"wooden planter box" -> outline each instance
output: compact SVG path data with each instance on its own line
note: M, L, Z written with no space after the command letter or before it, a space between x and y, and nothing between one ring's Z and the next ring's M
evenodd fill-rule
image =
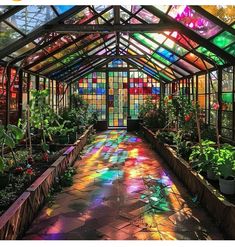
M178 177L181 181L193 195L197 195L198 199L203 206L208 212L215 220L217 224L226 235L230 239L235 239L235 205L226 200L226 198L217 190L202 176L198 173L191 169L190 165L183 159L177 156L176 152L168 145L162 143L157 140L154 133L143 125L142 124L141 129L146 139L152 144L154 148L159 154L167 163Z
M86 143L89 135L93 129L93 126L90 126L84 133L72 146L68 147L66 151L28 188L9 208L0 218L0 240L14 240L20 237L27 229L34 219L38 211L44 204L46 198L49 192L55 181L56 177L63 173L69 165L70 166L74 162L82 149Z

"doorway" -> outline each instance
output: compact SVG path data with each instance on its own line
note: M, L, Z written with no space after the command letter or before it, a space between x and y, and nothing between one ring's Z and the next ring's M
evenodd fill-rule
M108 73L108 119L109 127L125 127L127 126L128 106L128 72L126 71L111 71L109 72Z

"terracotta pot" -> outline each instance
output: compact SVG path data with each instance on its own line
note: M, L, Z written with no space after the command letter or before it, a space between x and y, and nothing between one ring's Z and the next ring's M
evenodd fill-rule
M235 194L235 180L233 177L231 180L225 179L220 177L219 179L220 191L225 194L230 195Z

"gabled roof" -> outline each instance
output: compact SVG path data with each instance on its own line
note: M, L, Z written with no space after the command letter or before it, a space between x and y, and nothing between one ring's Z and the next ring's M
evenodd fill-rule
M0 6L0 61L19 66L25 69L60 81L73 82L89 71L108 63L112 59L122 59L164 82L168 82L199 72L227 64L235 64L235 6L188 6L184 5L170 6L142 6L138 5L128 6L85 5L81 6Z

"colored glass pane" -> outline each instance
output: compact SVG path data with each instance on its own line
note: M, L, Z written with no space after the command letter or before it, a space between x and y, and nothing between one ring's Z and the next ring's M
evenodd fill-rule
M178 64L181 68L185 68L192 73L200 72L199 71L199 69L190 64L182 59L178 60L176 63L177 66Z
M184 48L181 46L180 46L173 41L169 39L167 39L164 43L165 46L176 53L177 54L181 56L185 55L188 51Z
M170 67L177 71L179 72L177 73L183 74L181 75L186 76L190 74L185 70L181 68L174 64L173 63Z
M131 43L137 47L138 47L146 53L149 54L153 53L152 52L151 50L144 46L139 42L138 42L135 40L131 38L130 39L130 43Z
M61 14L67 11L73 7L73 5L56 5L53 7L55 7L59 14Z
M195 32L201 36L205 38L209 38L217 34L222 28L219 26L215 24L208 19L201 15L191 8L188 6L179 5L175 6L172 6L168 14L176 20Z
M171 62L172 63L176 61L177 59L178 61L178 57L169 51L165 49L162 47L161 47L155 52L160 55L164 58Z
M173 32L169 35L178 42L179 42L188 49L196 48L198 45L197 43L185 36L180 34L176 31Z
M151 38L156 42L159 44L161 44L166 40L166 36L162 34L154 33L146 33L147 36Z
M134 34L133 36L140 41L140 42L153 50L155 50L160 46L158 45L152 41L143 36L144 35L138 34Z
M209 69L213 67L213 66L204 60L203 60L194 54L193 53L189 53L185 56L185 60L186 59L197 66L198 67L202 70Z
M225 50L225 51L234 56L235 56L235 43L233 43L233 44L226 47Z
M8 21L13 25L24 33L28 34L29 33L38 28L47 22L51 20L56 17L56 15L52 8L50 6L42 5L30 5L8 18L7 21Z
M144 9L143 9L139 12L138 12L137 16L141 18L148 23L159 23L160 19L148 11Z
M130 85L129 89L130 105L130 115L132 119L137 119L138 117L140 108L143 103L149 98L155 103L157 104L159 103L158 99L160 98L160 83L153 78L146 74L140 71L134 70L130 70Z
M152 57L167 65L170 65L172 63L170 62L166 59L162 57L156 53L153 53Z
M87 21L92 17L94 16L93 12L88 7L86 8L78 13L77 13L71 17L66 20L65 23L66 24L79 24L83 23Z
M35 45L32 43L30 43L28 44L16 51L10 54L11 57L15 57L14 58L19 56L29 51L34 48L35 48Z
M98 119L101 120L105 120L106 118L106 73L102 72L94 72L83 78L78 81L78 92L83 98L89 104L90 108L98 113Z
M116 126L114 127L123 126L127 126L128 103L127 80L127 72L115 72L112 74L109 73L109 82L108 80L109 85L108 100L109 121L109 126Z
M31 69L30 67L30 70L35 71L37 71L41 69L46 66L47 66L51 63L55 61L56 61L53 57L49 57L49 58L32 67Z
M211 59L219 65L223 65L225 62L224 60L212 52L208 50L204 47L201 46L199 47L195 50L198 50L196 51L203 54L209 58L210 59Z
M235 36L229 32L225 31L215 37L214 39L213 37L212 43L213 43L217 46L221 48L225 48L226 47L232 43L235 42Z
M224 22L228 24L230 24L234 22L235 20L235 6L231 5L202 5L201 7L211 14L218 18Z

